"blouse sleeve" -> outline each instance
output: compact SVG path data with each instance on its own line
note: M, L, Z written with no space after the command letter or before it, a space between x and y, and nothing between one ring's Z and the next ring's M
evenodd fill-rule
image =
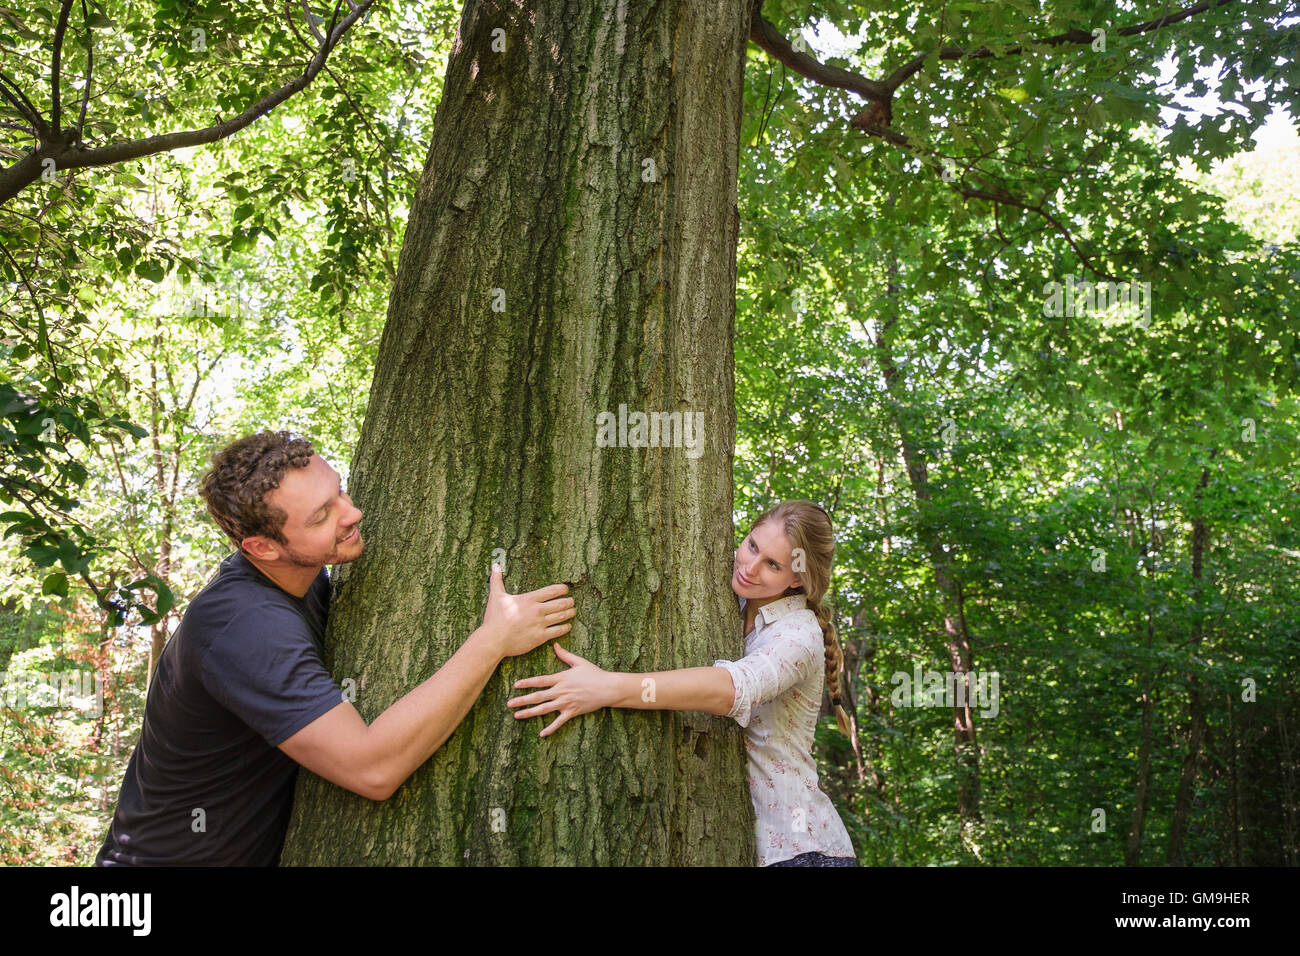
M763 647L747 655L738 661L716 660L713 665L729 671L735 687L735 696L732 708L727 715L743 727L748 725L754 707L770 701L816 672L819 654L824 654L819 635L815 637L804 627L793 626L785 628Z

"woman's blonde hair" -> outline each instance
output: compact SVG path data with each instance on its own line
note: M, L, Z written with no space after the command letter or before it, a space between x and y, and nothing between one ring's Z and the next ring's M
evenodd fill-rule
M830 610L826 602L835 545L833 525L827 512L819 506L805 500L788 500L775 505L760 516L754 528L770 521L783 528L791 543L794 555L793 568L802 582L802 587L792 588L787 593L803 593L809 609L813 611L822 630L825 653L825 680L839 728L845 735L851 736L851 724L841 702L840 676L844 665L843 656Z

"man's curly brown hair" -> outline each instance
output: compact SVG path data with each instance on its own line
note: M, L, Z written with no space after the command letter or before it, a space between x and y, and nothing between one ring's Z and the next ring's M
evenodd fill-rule
M282 531L288 513L264 501L266 494L278 487L288 468L305 468L315 453L311 442L288 431L263 431L237 440L212 455L212 469L202 476L199 489L213 518L241 551L244 538L255 535L269 538L281 544L288 544Z

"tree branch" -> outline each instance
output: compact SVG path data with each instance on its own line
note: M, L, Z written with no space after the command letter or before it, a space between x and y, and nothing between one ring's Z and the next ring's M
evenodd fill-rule
M229 136L247 126L307 86L320 71L333 48L346 31L370 8L374 0L364 0L335 26L333 19L324 41L302 75L250 106L235 118L198 130L171 132L131 142L90 149L73 144L74 134L71 130L51 137L46 145L0 172L0 203L8 201L37 179L43 159L53 158L57 169L63 170L112 165L117 163L183 147L208 144ZM42 127L44 123L37 114L36 118Z
M1091 32L1077 29L995 52L984 46L972 51L951 47L916 56L897 69L884 81L873 80L859 74L821 63L806 53L797 50L761 13L762 0L753 0L750 40L794 72L823 85L847 90L869 100L870 105L849 121L852 127L920 156L939 157L939 153L931 147L915 143L891 128L893 94L904 81L918 72L928 57L936 55L943 60L979 59L1017 54L1032 46L1092 43L1095 37ZM968 199L982 199L993 203L995 214L998 204L1013 206L1042 216L1067 242L1086 268L1112 281L1120 280L1094 265L1062 222L1041 203L1035 204L1019 199L1003 187L970 186L963 182L955 182L955 188ZM1205 11L1232 3L1236 0L1203 0L1187 8L1117 30L1119 36L1138 35L1180 22ZM967 172L972 172L970 164L963 164Z
M86 76L83 86L83 96L76 127L76 141L81 142L90 92L93 67L93 51L92 32L88 20L88 12L86 0L81 0L86 34L87 60Z
M1052 226L1067 242L1079 258L1083 266L1096 274L1109 280L1119 282L1119 278L1094 265L1091 259L1079 246L1069 231L1059 219L1045 208L1045 203L1034 204L1020 199L1002 186L970 186L963 182L953 180L954 188L968 199L980 199L996 204L1008 205L1038 214ZM869 125L858 127L870 134L895 144L918 156L942 163L945 158L930 146L913 142L898 132L881 126ZM968 164L962 164L962 168L973 176L974 172Z
M774 26L761 15L761 0L756 0L751 21L750 40L773 57L793 71L822 85L848 90L873 101L884 102L890 98L892 91L884 83L841 68L823 64L807 53L795 50L790 42Z
M307 0L301 0L301 8L303 12L305 22L308 28L318 41L323 44L325 42L325 38L316 27L313 21L308 5Z
M993 203L995 210L998 203L1012 206L1036 213L1044 218L1068 243L1080 260L1082 265L1096 274L1113 282L1123 282L1120 278L1096 266L1077 244L1072 235L1054 215L1045 209L1043 204L1034 205L1020 200L1001 187L995 187L991 190L975 189L958 184L958 191L969 198L984 199Z
M1071 44L1090 44L1096 39L1092 32L1080 29L1073 29L1063 33L1013 46L1001 51L994 51L985 46L969 51L953 47L939 49L936 54L940 60L980 59L1019 54L1032 47L1048 47ZM1137 24L1127 26L1114 31L1119 36L1131 36L1143 34L1184 20L1217 6L1223 6L1236 0L1204 0L1183 10ZM928 57L934 55L936 50L916 56L896 69L884 82L891 92L920 70Z
M44 135L49 131L44 119L34 105L27 98L13 81L0 72L0 91L14 106L20 114L30 122L40 135Z
M413 186L417 184L416 178L400 164L394 150L386 143L385 139L372 125L365 113L351 96L342 80L327 64L323 69L334 82L337 88L349 104L366 129L370 131L376 142L378 148L385 150L389 158L394 160L406 178ZM309 46L291 19L287 18L290 28L294 33L296 38L306 46ZM387 219L387 206L384 213ZM391 221L388 228L391 234Z
M900 85L919 71L928 57L936 55L942 60L983 59L1018 54L1031 47L1092 43L1096 37L1089 31L1075 29L996 52L985 46L971 51L950 47L919 54L895 70L884 81L874 80L851 71L821 63L809 54L794 49L792 45L761 13L762 0L754 0L751 21L750 40L793 71L824 86L848 90L870 100L877 108L864 111L857 119L862 125L887 125L890 101ZM1129 25L1115 31L1118 36L1138 35L1180 22L1210 9L1232 3L1237 0L1203 0L1189 7L1142 23Z
M8 260L18 275L28 292L38 316L38 331L40 344L44 347L51 366L51 373L60 388L63 384L58 374L57 365L49 338L47 321L39 300L26 274L18 263L6 248L0 245L0 250Z
M56 26L53 44L53 52L51 68L51 127L54 132L58 133L61 114L60 91L60 73L62 46L71 9L74 0L64 0Z

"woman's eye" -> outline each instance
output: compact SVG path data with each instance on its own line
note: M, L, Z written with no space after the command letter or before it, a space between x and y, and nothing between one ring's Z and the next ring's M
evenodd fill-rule
M769 561L770 566L774 569L779 570L779 566L776 562L772 561Z

